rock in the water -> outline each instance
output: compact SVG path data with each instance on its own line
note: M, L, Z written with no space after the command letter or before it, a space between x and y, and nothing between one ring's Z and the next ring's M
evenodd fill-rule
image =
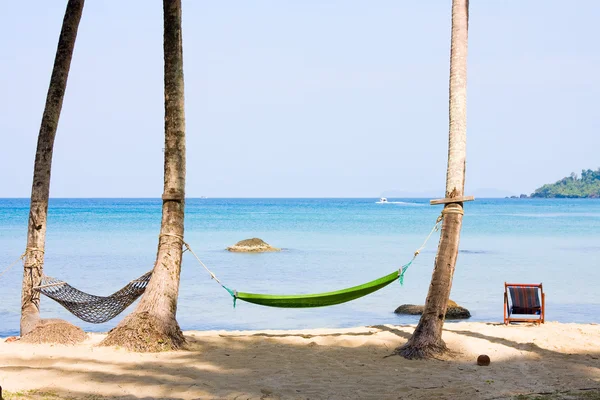
M459 305L455 302L453 300L449 299L448 302L448 308L453 307L459 307Z
M415 305L409 304L405 304L400 306L394 311L394 312L398 314L413 315L419 315L423 314L424 306Z
M449 300L446 314L445 319L468 319L471 315L469 311L465 308L460 306L452 300ZM411 315L422 315L425 306L419 305L404 304L398 307L394 312L398 314Z
M465 308L460 306L456 306L458 307L448 307L447 310L445 318L448 319L467 319L471 317L470 311Z
M258 238L252 238L250 239L242 240L234 245L226 248L228 251L235 252L271 252L280 251L281 249L273 247L268 244L262 240Z

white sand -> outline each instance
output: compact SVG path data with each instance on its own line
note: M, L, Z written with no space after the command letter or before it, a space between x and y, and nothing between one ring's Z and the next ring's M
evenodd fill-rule
M600 387L600 326L595 324L571 324L547 323L541 326L474 323L445 323L444 340L456 354L449 360L412 361L396 356L384 358L396 347L404 343L413 331L414 326L383 326L346 329L320 329L297 331L185 332L190 344L190 351L145 354L131 353L119 348L94 347L105 335L92 333L83 344L71 346L0 343L0 383L5 391L43 390L62 397L161 398L190 399L377 399L500 399L523 393L536 393ZM475 361L479 354L488 354L493 362L487 367L477 366Z

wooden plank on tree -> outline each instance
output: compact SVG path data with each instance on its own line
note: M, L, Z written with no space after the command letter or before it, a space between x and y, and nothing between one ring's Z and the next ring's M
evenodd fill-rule
M430 205L448 204L453 203L458 203L475 200L474 196L462 196L464 197L447 198L430 200Z

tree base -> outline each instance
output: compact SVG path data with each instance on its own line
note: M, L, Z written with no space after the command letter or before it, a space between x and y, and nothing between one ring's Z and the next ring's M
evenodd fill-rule
M129 316L116 327L109 332L107 337L100 344L100 346L120 346L130 351L141 352L158 352L184 349L186 342L182 332L175 319L173 319L167 323L152 315L147 312L142 312L138 313L134 313Z
M82 329L63 320L53 319L49 319L47 320L42 320L37 324L35 328L25 335L21 337L20 342L25 343L41 344L46 343L55 344L72 345L83 342L88 337Z
M421 343L418 345L412 344L410 339L406 344L395 349L393 355L399 355L407 359L437 359L449 353L449 350L443 340L431 343Z

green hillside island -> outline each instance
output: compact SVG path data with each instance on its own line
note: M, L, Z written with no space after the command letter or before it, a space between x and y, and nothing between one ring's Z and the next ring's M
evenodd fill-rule
M581 177L574 173L569 176L562 179L553 184L547 184L535 190L531 197L538 198L600 198L600 167L596 171L590 170L582 170Z

